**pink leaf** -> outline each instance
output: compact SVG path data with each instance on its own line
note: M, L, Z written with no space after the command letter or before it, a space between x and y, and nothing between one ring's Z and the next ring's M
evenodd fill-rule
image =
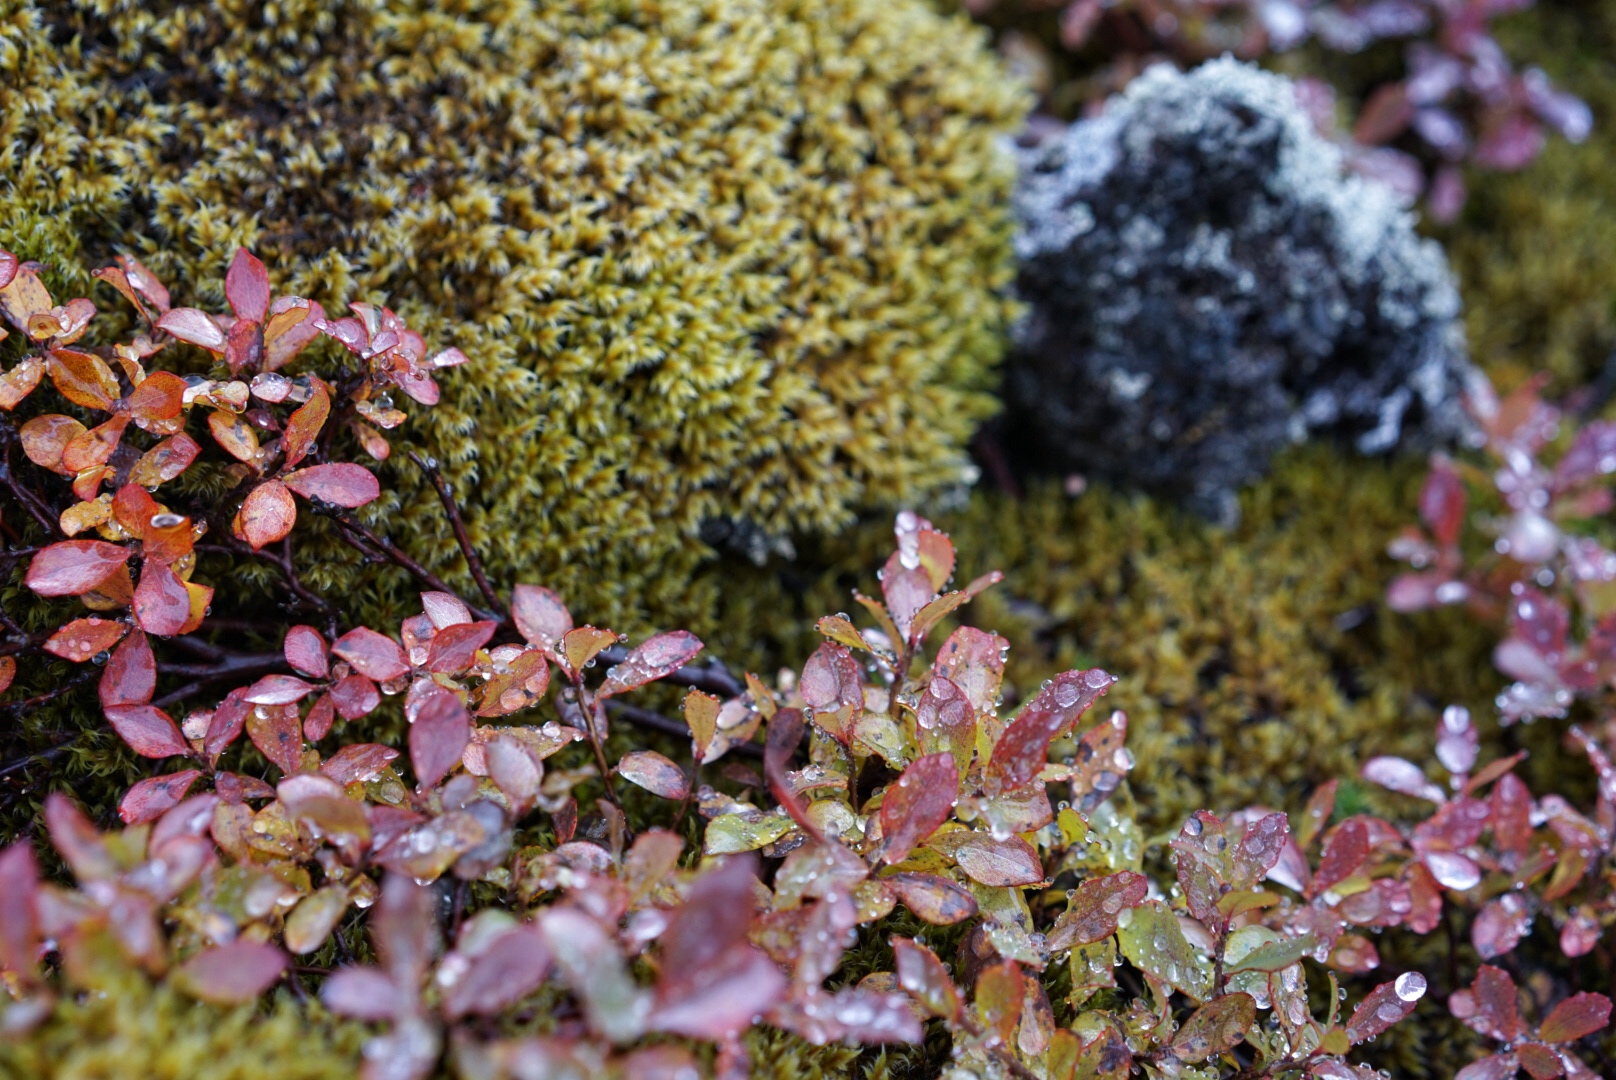
M49 545L33 556L24 583L38 595L48 597L80 595L92 591L127 562L130 556L129 548L97 540L68 540Z
M306 625L296 625L287 631L283 644L283 652L289 664L298 671L313 678L325 678L329 673L329 665L324 638L316 629Z
M402 648L396 641L366 627L359 627L342 636L332 645L332 653L351 664L359 673L378 682L389 682L410 673L410 667Z
M1081 883L1072 899L1068 910L1060 915L1048 936L1048 946L1054 952L1094 943L1117 932L1119 915L1144 903L1148 895L1148 880L1141 874L1130 871L1122 871L1117 873L1089 879Z
M199 770L191 769L164 776L145 779L132 786L119 804L119 813L124 823L132 825L154 820L180 802L201 774Z
M458 762L470 737L471 722L469 714L457 695L443 688L433 688L422 702L409 732L409 745L412 764L420 787L425 790L434 787Z
M350 1018L371 1021L382 1021L394 1018L403 1005L403 997L384 973L373 967L343 967L332 973L321 989L320 998L331 1011Z
M602 699L634 689L665 677L689 662L703 647L702 641L686 631L674 631L653 636L631 650L625 659L610 669L597 694Z
M1544 1021L1538 1035L1543 1041L1551 1043L1571 1042L1604 1029L1609 1021L1612 1009L1612 1001L1602 993L1581 992L1561 1001Z
M173 636L182 632L191 617L190 594L185 584L169 567L149 560L142 570L140 582L133 596L133 609L136 620L147 633L159 636Z
M1365 997L1355 1010L1346 1027L1347 1036L1352 1045L1358 1045L1377 1036L1414 1011L1417 1004L1426 991L1427 981L1421 973L1411 971L1399 976L1395 981L1382 984Z
M375 682L366 676L355 673L340 679L331 689L330 696L337 711L345 720L360 719L380 705L380 692Z
M99 696L103 707L148 703L154 694L156 683L156 666L155 659L145 634L136 629L113 651L99 683Z
M519 632L532 646L552 648L575 626L572 617L565 605L553 591L539 586L519 585L513 590L511 613Z
M114 730L136 753L146 757L159 758L189 754L191 749L172 719L163 711L148 705L121 705L106 708L105 713Z
M256 747L285 774L290 775L298 772L302 762L303 747L301 726L297 708L293 704L256 707L246 718L245 725L248 736Z
M374 474L360 465L349 462L317 465L287 473L282 480L291 491L306 498L348 508L362 507L380 496L380 485Z
M157 329L165 331L181 341L196 345L216 354L222 354L227 341L225 333L212 316L193 308L176 308L165 313L156 324Z
M1450 998L1449 1007L1452 1014L1474 1030L1492 1040L1503 1042L1513 1041L1521 1032L1517 986L1508 973L1494 966L1485 964L1480 967L1470 988L1458 991Z
M277 981L288 966L289 960L281 950L271 945L245 940L239 940L198 953L175 971L173 977L181 988L192 995L214 1004L229 1005L252 1001Z
M353 744L344 747L321 764L320 773L345 786L354 782L370 780L377 775L399 756L399 752L389 747L377 744Z
M270 285L266 267L261 261L244 248L238 248L227 272L225 289L226 297L238 319L259 323L264 322L269 312Z
M551 961L550 951L542 935L532 928L524 926L509 929L488 943L482 952L471 960L463 974L443 991L444 1014L452 1021L468 1014L494 1015L538 988L548 975Z
M987 770L990 778L998 778L1005 788L1018 788L1032 781L1047 762L1049 745L1061 735L1103 694L1117 681L1114 677L1098 669L1063 672L1023 708L998 741Z
M1422 769L1403 758L1388 756L1377 756L1365 763L1360 772L1362 778L1393 791L1440 804L1446 800L1441 788L1427 779Z
M455 673L469 668L474 664L476 652L490 640L498 628L499 623L492 621L466 622L444 627L433 637L426 662L428 670L440 673Z
M421 592L421 598L424 612L435 629L442 630L450 626L473 622L472 615L465 603L451 594L437 591Z

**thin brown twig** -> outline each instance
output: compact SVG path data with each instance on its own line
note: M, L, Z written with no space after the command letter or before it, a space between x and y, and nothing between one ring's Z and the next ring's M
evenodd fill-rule
M407 456L432 482L447 515L453 532L472 576L490 609L503 616L505 612L504 606L485 572L479 556L471 542L452 488L435 462L431 462L410 451Z
M389 539L379 535L356 519L352 514L338 508L317 507L316 512L331 518L346 538L356 537L383 554L387 559L406 571L431 590L447 593L459 597L458 592L400 549ZM500 613L486 610L467 604L481 618L500 622L503 617Z

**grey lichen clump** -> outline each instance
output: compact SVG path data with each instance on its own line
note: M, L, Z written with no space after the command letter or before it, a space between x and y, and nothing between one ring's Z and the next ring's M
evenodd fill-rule
M1456 286L1439 245L1416 235L1412 216L1388 188L1344 172L1338 149L1315 133L1288 80L1226 58L1184 74L1161 66L1141 76L1101 114L1021 153L1022 176L1016 194L1021 296L1030 303L1007 386L1012 405L1028 422L1012 424L1041 464L1178 494L1216 521L1236 519L1236 488L1264 474L1274 451L1322 431L1340 433L1364 453L1382 453L1402 441L1429 442L1453 435L1463 424L1459 398L1467 373Z

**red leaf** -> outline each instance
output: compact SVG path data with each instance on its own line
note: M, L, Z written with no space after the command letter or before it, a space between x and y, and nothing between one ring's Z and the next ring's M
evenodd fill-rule
M225 288L226 297L238 319L261 323L265 321L269 310L270 285L266 267L261 261L244 248L238 248L227 272Z
M312 448L330 413L330 395L323 383L316 381L308 401L295 410L288 420L282 444L286 468L294 468L304 459Z
M193 308L176 308L165 313L156 323L157 329L163 330L179 340L202 347L216 354L222 354L226 343L226 334L212 316Z
M611 668L597 693L597 697L602 699L634 689L665 677L692 660L703 647L703 643L694 635L683 630L656 635L630 650L624 660Z
M1490 800L1490 815L1494 838L1500 850L1524 856L1530 848L1533 829L1532 822L1533 802L1529 789L1512 773L1505 773L1494 787Z
M664 756L653 751L633 751L624 755L616 767L617 773L633 783L666 799L675 800L684 799L689 792L688 780L680 767Z
M1388 756L1377 756L1365 763L1359 772L1362 778L1396 792L1440 804L1445 801L1445 795L1440 787L1428 780L1420 768L1403 758Z
M267 705L283 705L300 701L317 689L315 685L293 676L281 674L271 674L263 677L246 689L246 700L252 704Z
M771 794L798 826L816 840L823 841L823 832L807 815L805 806L791 786L787 773L791 760L801 743L804 727L801 709L787 708L776 712L767 725L764 763L766 780Z
M74 662L82 663L111 648L118 643L130 628L121 622L94 617L76 619L56 631L44 644L45 651Z
M987 772L990 778L998 779L1005 788L1014 789L1031 782L1046 763L1050 744L1063 733L1103 694L1117 681L1114 677L1099 669L1063 672L1022 709L995 746Z
M1255 1023L1256 1007L1254 997L1245 993L1232 993L1214 999L1201 1007L1186 1020L1170 1044L1173 1055L1185 1062L1196 1063L1227 1052L1244 1040L1246 1034Z
M15 678L17 670L17 665L14 657L8 655L0 658L0 693L4 692L11 684Z
M154 488L182 474L201 452L201 447L195 440L184 434L180 433L162 441L144 454L136 463L130 473L129 481L146 488Z
M1368 829L1358 819L1349 819L1333 832L1326 846L1308 895L1316 896L1356 873L1369 857Z
M1081 883L1071 900L1068 910L1060 915L1048 936L1048 946L1053 951L1060 951L1099 941L1116 933L1120 914L1144 903L1148 894L1148 880L1141 874L1130 871L1122 871L1117 873L1089 879Z
M439 673L456 673L470 668L474 664L476 651L484 646L492 637L498 628L498 623L494 621L480 621L446 626L433 636L426 663L428 670Z
M1539 1039L1551 1043L1571 1042L1604 1029L1609 1021L1613 1003L1604 994L1581 992L1561 1001L1544 1021L1539 1031Z
M360 627L345 634L334 643L331 650L335 655L351 664L359 673L378 682L389 682L410 673L410 666L402 648L396 641L366 627Z
M159 636L173 636L182 632L191 616L190 594L184 583L168 566L148 560L142 570L140 582L134 594L133 609L136 620L147 633Z
M1352 1045L1358 1045L1377 1036L1414 1011L1415 1007L1427 988L1426 978L1417 972L1406 972L1394 981L1382 984L1365 997L1355 1010L1346 1027L1347 1036Z
M348 508L357 508L373 501L380 496L379 482L370 471L352 462L317 465L286 474L283 479L287 487L302 497Z
M122 870L93 824L73 800L54 791L45 798L44 817L50 841L66 862L80 883L112 879Z
M434 787L458 763L470 737L471 719L465 707L453 692L434 686L421 703L409 733L410 756L419 786L424 790Z
M399 756L399 752L389 747L377 744L353 744L344 747L321 764L320 773L344 786L359 781L366 781L377 775Z
M200 770L190 769L168 775L142 780L130 788L119 804L119 814L124 822L131 825L154 820L180 802L201 774Z
M1566 1067L1560 1052L1542 1043L1534 1042L1523 1042L1514 1048L1520 1063L1535 1080L1553 1080L1566 1075ZM1506 1076L1510 1080L1515 1076L1515 1072L1511 1070ZM1465 1080L1472 1080L1466 1076Z
M258 942L239 940L198 953L178 968L171 976L185 992L213 1004L228 1005L252 1001L277 981L289 964L288 957L278 947Z
M380 705L380 692L375 682L362 674L350 674L339 681L331 688L330 696L337 711L345 720L355 720L367 715Z
M321 988L320 997L325 1006L338 1014L355 1019L371 1021L392 1020L405 1003L406 998L382 970L372 967L344 967L334 971Z
M1493 1040L1503 1042L1513 1041L1521 1032L1517 985L1508 973L1494 966L1485 964L1480 967L1470 988L1456 992L1449 1000L1451 1013L1477 1032Z
M231 692L215 710L204 736L204 752L211 761L216 761L220 754L240 736L244 728L247 715L252 711L252 707L245 699L245 689L238 689Z
M954 1022L958 1021L962 1013L961 995L941 960L926 946L907 938L894 937L892 941L898 985L912 996L928 1014Z
M918 758L907 767L896 781L886 787L880 810L883 844L881 860L889 865L900 862L951 816L958 794L959 773L952 754L945 752Z
M25 983L35 978L38 960L38 921L35 903L39 883L37 860L29 841L23 839L0 850L0 967L16 973Z
M1521 895L1510 891L1486 903L1472 922L1471 933L1472 942L1483 959L1492 959L1512 951L1531 928L1532 914Z
M234 523L234 530L237 536L247 542L255 551L286 537L295 524L297 510L290 491L279 480L270 480L254 488L244 501Z
M329 665L324 638L318 631L308 625L297 625L287 631L283 644L283 652L288 662L295 670L313 678L325 678L329 673Z
M856 722L863 710L862 668L846 646L825 641L814 651L803 668L799 688L807 704L816 711L816 723L845 744L849 742Z
M335 710L331 694L327 693L321 695L304 719L304 737L309 742L318 742L328 734L334 722Z
M429 591L420 593L424 613L433 627L438 631L451 626L473 622L471 612L464 602L452 594L439 591Z
M148 705L118 705L105 708L105 714L115 730L125 743L139 755L151 758L161 758L191 754L191 748L171 718L161 710Z
M553 591L539 586L517 585L513 591L511 609L512 616L520 633L532 646L553 648L573 627L573 619L565 605Z
M53 544L39 551L31 561L24 583L38 595L48 597L80 595L92 591L127 562L131 552L122 546L97 540L68 540Z
M1006 639L973 627L960 627L952 633L938 653L933 666L934 673L951 681L963 692L979 715L995 709L1002 682L1006 654L1009 644Z
M147 421L166 420L178 417L182 413L184 393L187 387L183 379L171 372L157 371L149 374L124 400L124 404L135 417Z
M246 718L245 725L248 736L256 747L285 774L292 775L301 767L303 748L300 718L296 706L272 705L255 707Z
M146 635L137 629L130 633L112 653L99 683L99 696L102 707L147 703L152 699L156 684L156 663Z

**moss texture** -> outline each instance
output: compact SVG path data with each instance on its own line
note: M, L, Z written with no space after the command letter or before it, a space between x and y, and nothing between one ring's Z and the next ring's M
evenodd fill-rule
M221 307L222 272L235 245L249 245L268 262L277 287L337 305L355 298L388 302L437 342L459 344L474 360L447 380L444 404L415 418L405 437L450 467L471 506L470 529L494 574L541 580L621 620L699 612L708 597L688 593L704 521L732 519L772 537L845 525L854 511L961 481L966 438L993 406L991 379L1007 317L1009 164L994 141L1016 125L1025 101L963 21L940 18L920 0L504 0L386 3L376 0L127 4L0 0L1 245L53 263L63 286L91 292L87 272L118 250L134 250L187 301ZM381 510L425 557L451 561L454 543L425 484L402 467L399 500Z
M142 976L131 973L96 991L59 1004L48 1021L24 1037L0 1039L0 1076L46 1080L120 1080L131 1077L165 1080L345 1080L356 1075L366 1029L362 1025L334 1019L322 1009L301 1007L284 993L262 1007L219 1008L205 1005L165 987L154 987Z

